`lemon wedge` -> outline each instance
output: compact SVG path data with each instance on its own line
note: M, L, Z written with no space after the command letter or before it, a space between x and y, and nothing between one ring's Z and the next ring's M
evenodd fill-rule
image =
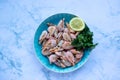
M85 24L83 20L82 19L78 17L75 17L71 19L69 23L72 30L73 29L75 31L81 31L85 28Z

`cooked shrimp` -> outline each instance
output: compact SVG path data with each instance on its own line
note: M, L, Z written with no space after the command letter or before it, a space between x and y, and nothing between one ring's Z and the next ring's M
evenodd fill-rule
M64 17L63 19L59 21L58 25L52 24L53 23L48 23L48 29L43 31L39 39L39 43L42 44L42 54L48 58L50 63L50 64L54 64L58 66L63 68L71 66L73 66L80 61L83 55L83 51L82 50L80 51L76 50L71 44L71 43L76 37L79 33L80 32L77 32L71 29L69 24L67 22L65 26L64 21Z

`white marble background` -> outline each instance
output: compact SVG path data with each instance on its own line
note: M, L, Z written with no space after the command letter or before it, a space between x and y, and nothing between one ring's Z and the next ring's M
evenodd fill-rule
M0 0L0 80L120 80L120 0ZM33 42L34 34L40 23L45 19L51 15L55 14L58 13L72 13L77 15L83 18L85 22L89 25L90 29L94 32L94 41L99 43L99 44L91 53L89 59L85 65L79 69L73 72L64 74L56 73L53 72L48 70L42 66L36 58L35 55L34 47L33 46Z

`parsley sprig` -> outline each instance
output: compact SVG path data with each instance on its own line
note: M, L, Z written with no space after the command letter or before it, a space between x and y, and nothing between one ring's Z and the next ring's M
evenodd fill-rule
M99 43L94 44L93 41L93 32L91 32L87 25L86 25L83 31L82 31L78 34L77 38L72 41L72 45L78 50L79 50L83 49L81 50L87 49L91 49L91 51L94 47L95 49L95 46Z

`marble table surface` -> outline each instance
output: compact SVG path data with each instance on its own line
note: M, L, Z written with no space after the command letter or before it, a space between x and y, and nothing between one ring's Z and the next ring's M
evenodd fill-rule
M65 1L59 0L0 0L0 80L120 80L120 0L63 0ZM35 51L33 46L34 34L40 23L45 19L51 15L55 14L57 13L70 13L75 14L83 18L90 28L94 33L94 42L98 42L99 44L91 53L89 58L85 65L73 72L67 73L61 73L63 74L53 72L48 70L41 65L37 59L35 55Z

